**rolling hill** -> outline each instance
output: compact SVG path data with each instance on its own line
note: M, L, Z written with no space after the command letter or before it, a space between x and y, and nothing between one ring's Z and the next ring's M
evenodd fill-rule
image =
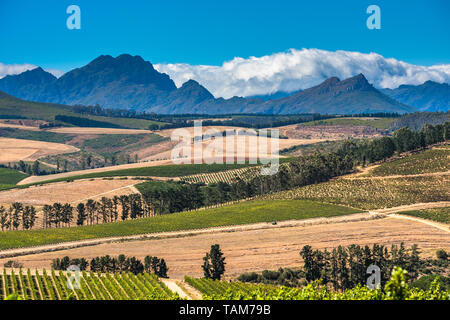
M105 117L101 116L82 115L71 111L69 106L57 104L26 101L12 96L4 92L0 91L0 119L30 119L37 120L54 121L56 116L60 116L71 117L77 119L88 119L91 121L86 121L87 124L91 123L101 127L112 127L140 129L148 129L149 125L154 124L159 122L141 119Z

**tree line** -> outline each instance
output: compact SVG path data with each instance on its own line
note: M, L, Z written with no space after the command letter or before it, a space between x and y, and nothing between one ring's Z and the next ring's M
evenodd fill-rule
M58 203L51 205L45 205L43 208L43 224L44 228L69 226L76 216L76 224L79 226L115 222L122 220L133 219L152 216L154 214L151 208L140 194L131 194L129 195L115 196L112 198L103 197L98 201L90 199L85 202L79 203L74 207L68 203L64 204Z
M130 272L137 275L146 272L150 274L152 273L160 277L167 278L168 267L164 259L148 255L145 257L143 262L135 257L128 257L122 254L116 257L112 257L108 255L92 258L89 263L85 258L80 258L72 259L67 256L60 258L53 259L52 262L51 267L56 270L67 270L70 266L74 265L79 267L81 271L89 270L93 272L111 273L118 272Z
M304 286L321 278L322 283L336 290L344 290L359 285L364 286L368 278L371 274L366 272L371 264L380 267L380 287L387 282L394 267L400 267L408 273L408 281L417 283L416 279L421 279L428 274L440 275L445 280L449 263L447 251L441 249L436 252L437 259L427 258L419 258L419 249L415 244L407 250L402 242L399 246L394 245L390 248L377 244L373 244L372 248L367 245L363 247L355 244L345 247L340 246L330 251L313 250L311 246L304 246L300 253L304 261L303 267L298 269L280 268L276 270L265 270L261 273L247 272L240 275L237 280L242 282L259 283L292 287Z
M31 205L24 205L18 202L14 202L7 210L4 206L0 206L0 226L2 231L9 230L18 230L21 225L23 230L29 230L33 228L35 224L37 218L36 211L35 207Z
M419 273L418 271L421 265L419 255L419 251L417 245L413 245L408 251L402 242L400 246L392 245L390 249L382 245L374 244L372 248L367 245L363 247L354 244L347 247L339 246L331 251L314 250L308 245L303 247L300 254L304 261L305 280L309 282L321 279L324 284L331 284L335 290L343 290L353 288L358 285L365 286L367 277L367 269L371 264L380 267L381 285L382 287L389 279L394 267L400 267L408 272L410 281L417 279Z

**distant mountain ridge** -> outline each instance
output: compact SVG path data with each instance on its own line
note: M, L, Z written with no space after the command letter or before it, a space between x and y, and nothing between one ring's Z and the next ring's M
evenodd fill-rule
M343 80L333 77L314 87L290 94L282 93L258 97L233 97L229 99L215 98L205 87L191 79L178 88L168 75L155 70L152 64L138 56L123 54L115 58L108 55L99 56L84 67L71 70L58 79L49 73L40 68L0 79L0 90L22 99L28 100L72 105L76 104L89 105L98 104L106 108L117 108L168 114L191 113L213 114L236 113L263 113L286 114L302 113L343 114L371 112L395 112L402 113L415 111L415 109L390 98L373 87L362 74Z
M380 91L398 101L412 106L420 111L446 111L450 110L450 85L446 83L439 83L431 81L426 81L425 83L416 86L412 85L402 85L395 89L382 89Z
M300 110L304 113L327 113L331 114L338 113L364 113L387 112L397 112L402 113L415 111L414 109L382 94L369 83L362 73L358 75L341 81L336 77L329 78L320 84L311 88L298 92L291 96L271 101L266 102L264 108L264 112L289 114L296 113Z

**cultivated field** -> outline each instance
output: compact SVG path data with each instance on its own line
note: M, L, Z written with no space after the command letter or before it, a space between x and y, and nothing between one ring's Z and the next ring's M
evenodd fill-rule
M0 137L0 163L17 162L21 160L26 161L33 161L44 156L60 154L77 152L79 149L70 145L55 143L21 139L3 138Z
M416 244L421 248L423 257L429 257L433 256L437 248L450 249L450 233L416 221L388 218L374 220L323 224L269 229L271 230L253 230L234 232L210 233L187 237L110 243L89 247L23 256L14 258L26 267L35 268L49 268L52 259L67 255L73 258L81 257L92 258L96 256L108 254L114 256L124 253L139 258L149 255L164 257L169 267L168 276L181 279L186 275L199 277L203 275L201 267L203 257L212 244L219 243L226 258L226 278L234 277L244 272L250 271L275 270L280 267L293 268L300 267L302 263L299 252L304 245L310 245L314 248L321 249L330 249L340 245L346 246L351 244L368 245L375 243L386 245L399 244L403 241L407 247ZM1 259L1 265L9 259Z
M68 288L67 284L70 275L62 271L48 270L32 271L28 269L27 271L19 270L4 270L0 276L0 301L12 294L16 294L26 300L161 300L177 298L156 276L147 274L148 273L136 275L129 273L99 274L83 271L80 275L80 289Z
M393 123L398 119L394 118L362 117L345 117L343 118L335 118L320 120L313 121L304 123L304 125L311 126L333 126L337 125L356 126L362 126L375 128L380 129L389 129Z
M319 140L319 141L330 140L339 140L351 138L362 138L379 137L386 134L385 131L367 126L334 125L322 125L310 126L303 124L295 124L276 128L280 130L280 135L286 136L290 139L305 139L314 141Z
M110 128L106 128L84 127L60 127L62 128L49 129L45 131L48 131L57 133L70 134L84 135L86 134L93 135L116 134L137 134L154 133L153 131L140 129L132 129Z
M327 182L303 187L281 192L265 197L267 199L309 199L344 205L352 207L370 210L393 207L422 202L450 201L450 175L437 175L435 176L422 176L378 179L370 178L350 179L340 178Z
M445 172L450 171L450 148L439 147L408 156L401 159L382 164L373 168L374 169L368 171L367 176L381 176L404 175L423 174L430 173Z
M0 192L0 204L10 204L14 202L19 202L30 205L39 205L52 204L56 202L63 203L71 203L75 204L90 199L97 199L103 196L112 198L115 195L134 193L138 192L133 186L138 183L143 182L138 180L111 180L93 179L91 180L78 180L71 182L63 182L41 185L31 186L24 189L13 189Z

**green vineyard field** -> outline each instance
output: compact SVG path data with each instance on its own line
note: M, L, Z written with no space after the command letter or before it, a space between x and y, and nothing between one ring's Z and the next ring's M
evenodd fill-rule
M231 184L235 181L236 177L243 179L249 172L253 172L260 169L254 168L241 168L239 169L226 171L213 173L208 173L186 176L179 179L191 183L202 183L207 184L214 183L223 182Z
M450 290L441 289L438 279L434 280L429 289L425 290L409 286L406 282L406 271L399 268L394 268L391 278L383 288L374 290L370 289L366 286L359 285L354 288L341 291L334 291L323 285L318 281L312 282L307 285L300 288L293 288L282 286L274 286L263 284L259 284L236 282L230 282L207 279L197 279L186 276L185 281L193 287L202 293L203 300L450 300Z
M34 271L21 269L17 271L12 270L7 273L5 268L0 276L0 301L11 295L15 295L25 300L162 300L179 299L178 295L170 291L156 276L145 273L136 275L129 273L100 274L82 271L80 274L80 282L79 288L69 288L67 281L70 274L60 271L50 270Z

